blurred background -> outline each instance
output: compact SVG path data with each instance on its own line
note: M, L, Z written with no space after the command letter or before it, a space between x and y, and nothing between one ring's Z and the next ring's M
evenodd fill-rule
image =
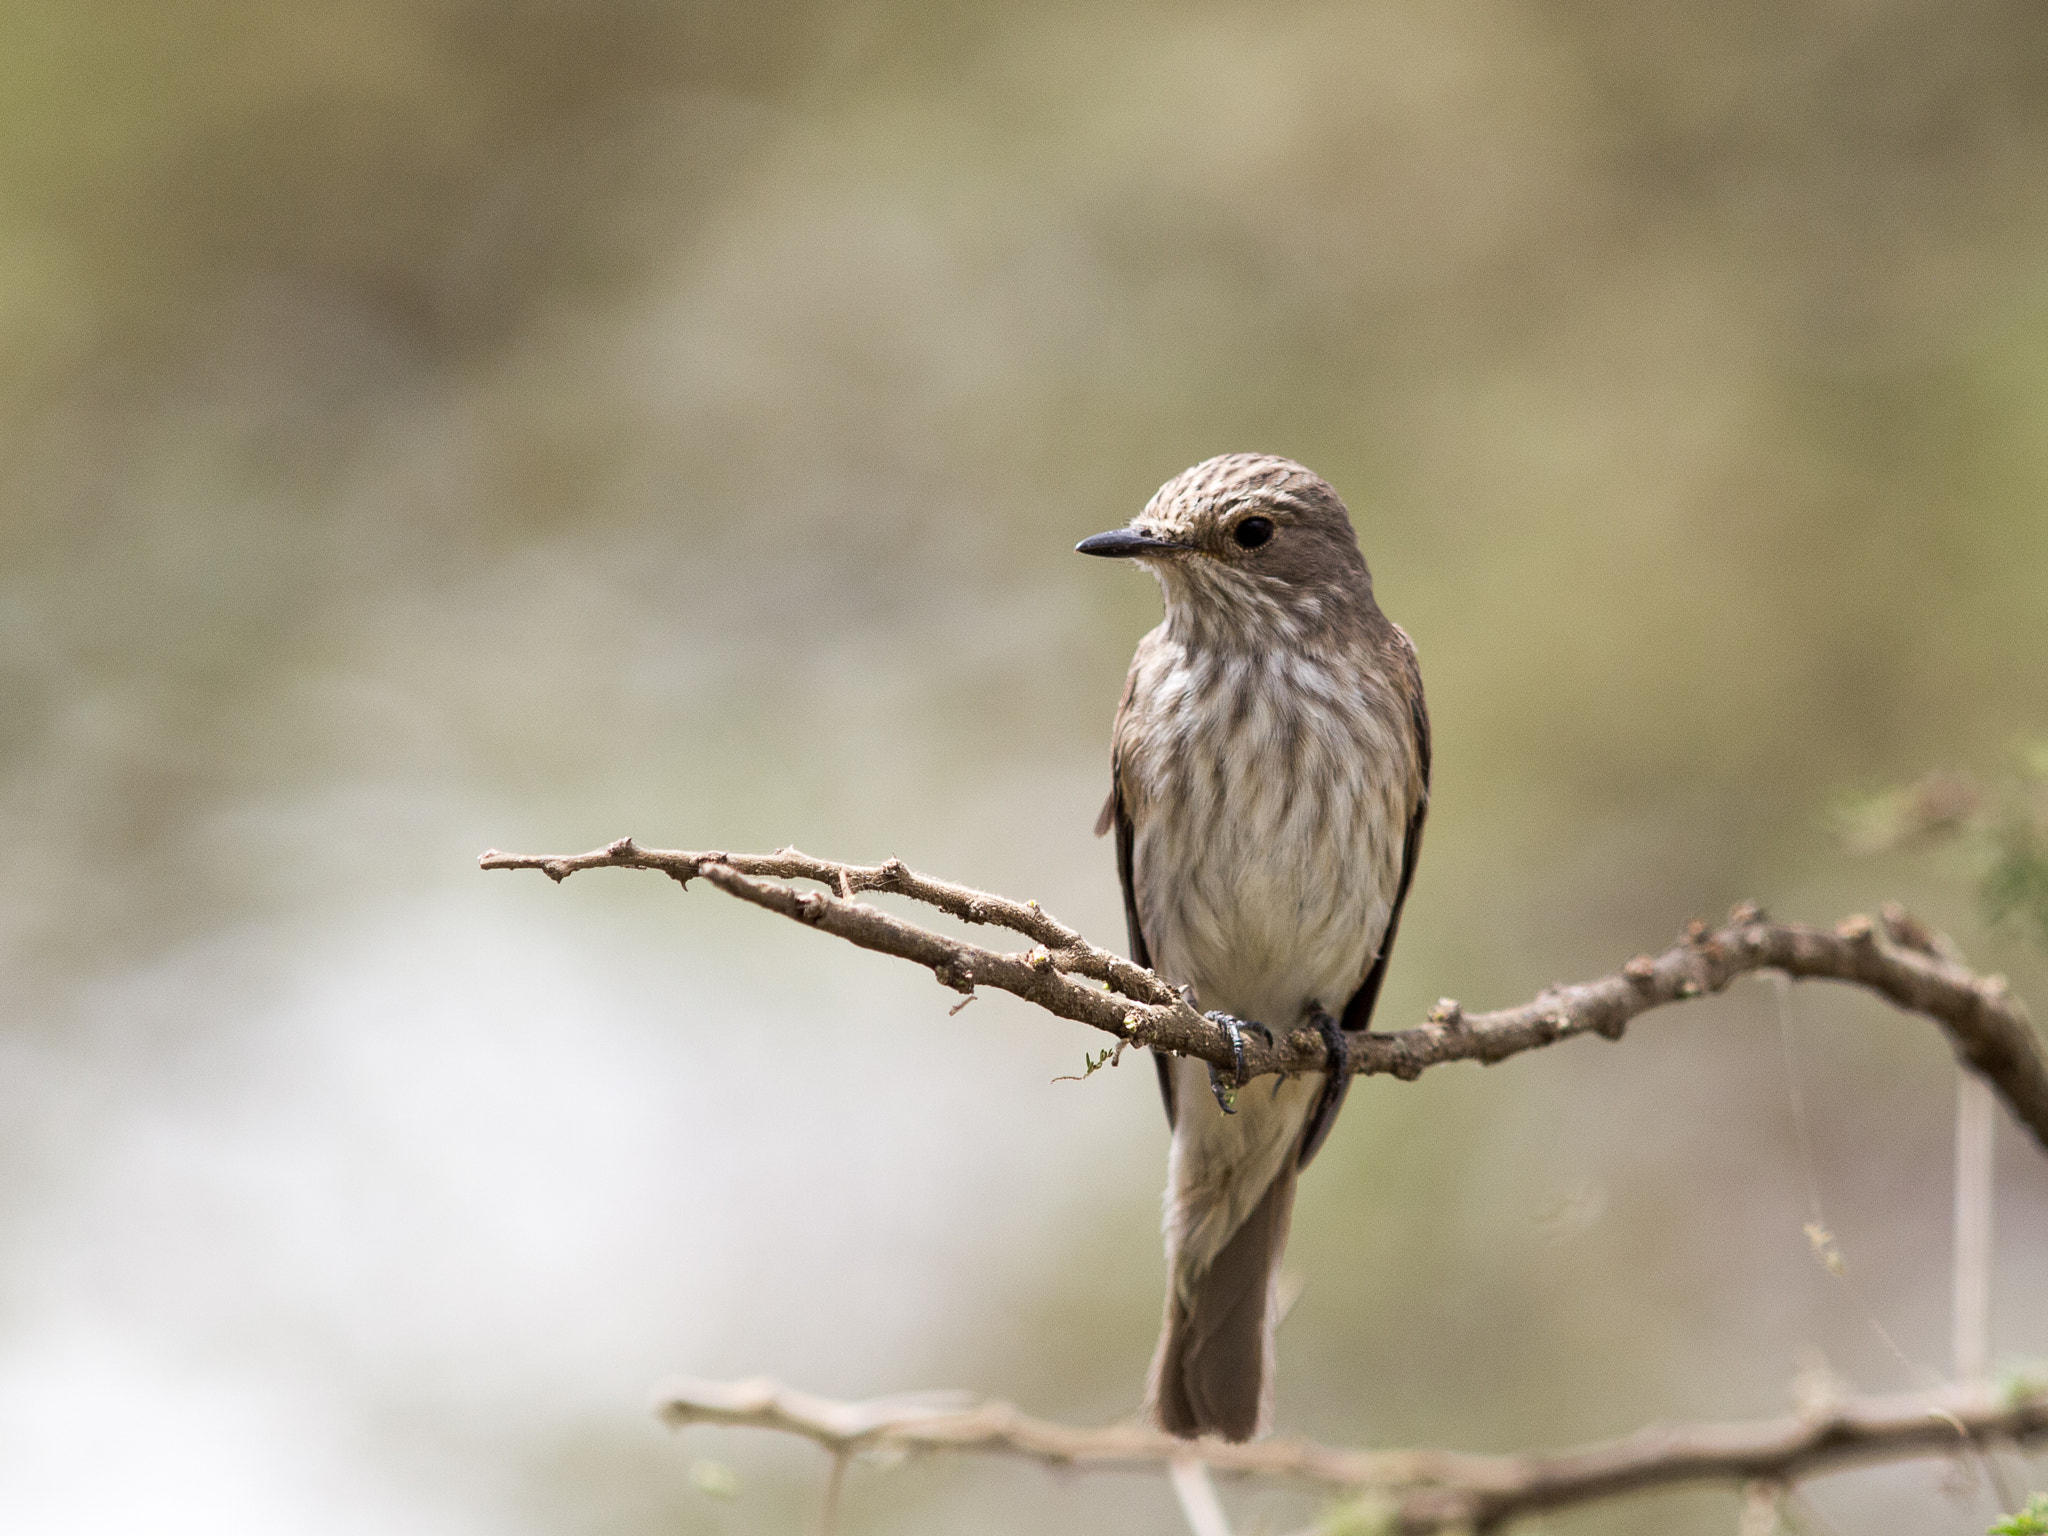
M761 1434L657 1428L646 1407L659 1377L769 1374L832 1396L958 1386L1081 1423L1133 1409L1158 1318L1164 1121L1143 1062L1070 1083L1093 1037L994 995L961 1013L923 973L646 875L479 875L478 850L577 851L611 840L884 857L1023 897L1121 945L1111 848L1091 838L1122 671L1158 600L1143 576L1070 555L1188 463L1230 449L1298 456L1348 498L1385 607L1418 641L1436 725L1436 808L1380 1022L1410 1024L1441 994L1488 1008L1606 969L1743 897L1816 921L1901 897L2048 1010L2048 967L2021 934L1984 925L1961 853L1846 852L1829 807L1942 765L1993 778L2048 727L2048 21L2033 2L948 5L624 0L4 0L0 28L0 1526L26 1532L743 1534L804 1528L817 1509L823 1458ZM1911 1390L1946 1372L1953 1068L1936 1031L1857 994L1745 981L1724 997L1502 1066L1362 1083L1301 1196L1290 1260L1307 1287L1282 1336L1281 1427L1341 1443L1513 1450L1618 1433L1655 1418L1770 1415L1820 1363L1862 1390ZM843 1532L1179 1531L1163 1480L925 1462L851 1473ZM2048 1161L2002 1123L1991 1350L2003 1362L2048 1357ZM1995 1510L1983 1486L1926 1463L1811 1484L1816 1531L1977 1533ZM1552 1518L1556 1533L1733 1531L1735 1495L1704 1490ZM1242 1530L1286 1530L1316 1516L1307 1494L1224 1488ZM1818 1266L1801 1229L1818 1200L1852 1285Z

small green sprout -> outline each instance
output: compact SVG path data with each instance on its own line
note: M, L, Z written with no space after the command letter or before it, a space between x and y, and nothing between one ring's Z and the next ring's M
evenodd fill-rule
M723 1463L710 1460L698 1460L691 1464L688 1475L693 1485L704 1495L723 1500L732 1500L739 1496L741 1489L740 1479L734 1469Z
M1114 1047L1106 1047L1098 1053L1084 1053L1084 1070L1082 1074L1061 1076L1053 1079L1054 1082L1069 1081L1083 1081L1105 1065L1117 1065L1123 1048L1121 1043Z
M1987 1536L2048 1536L2048 1494L2034 1494L2029 1500L2024 1510L1996 1521L1988 1529Z
M1936 770L1912 785L1842 802L1832 818L1845 845L1852 853L1871 854L1959 845L1976 868L1977 895L1990 924L2029 933L2036 943L2048 950L2048 742L2035 742L2022 750L2014 767L2001 781L1987 787L1959 772Z
M1314 1536L1391 1536L1398 1528L1398 1508L1382 1495L1367 1493L1328 1507L1313 1529Z
M1997 1384L2000 1400L2008 1406L2016 1406L2037 1397L2048 1396L2048 1362L2034 1361L2011 1364L2001 1371Z

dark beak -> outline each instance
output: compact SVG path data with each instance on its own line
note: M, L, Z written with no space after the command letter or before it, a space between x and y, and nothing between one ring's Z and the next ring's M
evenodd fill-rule
M1190 546L1128 529L1121 529L1091 536L1075 546L1076 552L1103 557L1122 558L1184 550Z

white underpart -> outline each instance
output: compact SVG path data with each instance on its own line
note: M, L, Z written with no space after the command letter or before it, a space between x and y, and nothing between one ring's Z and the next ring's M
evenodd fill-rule
M1378 710L1332 707L1359 699L1367 680L1286 647L1222 657L1195 651L1158 632L1141 654L1131 717L1152 723L1119 743L1134 827L1134 880L1152 960L1163 975L1195 988L1201 1005L1287 1033L1303 1023L1313 1005L1339 1015L1377 958L1397 886L1406 826L1407 748ZM1166 1237L1174 1283L1185 1295L1292 1156L1323 1076L1260 1080L1237 1096L1237 1113L1226 1117L1212 1099L1206 1063L1184 1059L1174 1064L1177 1107L1166 1200ZM1304 721L1290 765L1285 721Z

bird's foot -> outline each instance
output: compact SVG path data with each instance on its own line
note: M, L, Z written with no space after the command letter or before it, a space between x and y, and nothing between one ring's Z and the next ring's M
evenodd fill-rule
M1339 1022L1318 1005L1311 1005L1308 1020L1324 1043L1326 1077L1321 1091L1304 1124L1301 1159L1304 1166L1326 1136L1347 1091L1349 1072L1349 1038Z
M1246 1084L1247 1066L1243 1035L1246 1030L1258 1032L1270 1047L1274 1041L1271 1031L1262 1024L1238 1019L1226 1013L1210 1012L1205 1017L1223 1027L1230 1041L1233 1062L1232 1071L1228 1083L1213 1064L1209 1067L1210 1085L1220 1109L1227 1115L1235 1114L1235 1094Z
M1349 1052L1348 1038L1339 1021L1319 1007L1313 1007L1308 1021L1321 1037L1325 1047L1326 1067L1332 1083L1341 1082L1347 1073Z

